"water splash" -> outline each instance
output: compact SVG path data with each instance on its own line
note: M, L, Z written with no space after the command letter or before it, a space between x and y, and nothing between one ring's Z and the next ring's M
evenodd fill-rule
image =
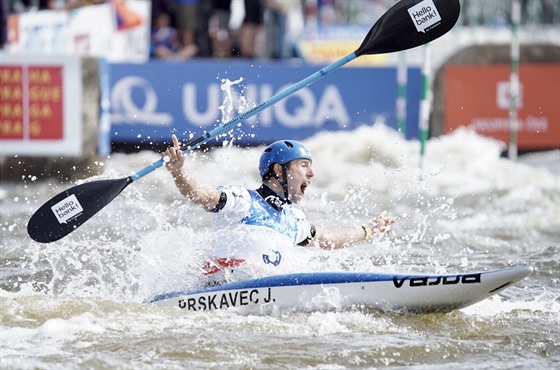
M224 124L250 108L251 104L244 95L244 91L245 87L241 84L244 79L241 76L239 79L232 81L228 79L222 79L220 87L224 94L223 103L219 108L222 117L220 124ZM235 130L230 130L230 131L219 136L223 138L222 147L232 146L236 138L236 135L242 135L238 137L243 137L244 134ZM237 128L241 127L242 123L240 122Z

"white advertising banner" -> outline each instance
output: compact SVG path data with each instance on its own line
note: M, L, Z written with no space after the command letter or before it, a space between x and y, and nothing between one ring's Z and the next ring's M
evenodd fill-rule
M49 56L27 57L0 54L0 155L41 156L80 156L82 149L82 89L81 62L78 57L53 57Z
M133 61L140 62L149 59L149 42L151 7L149 1L139 0L113 0L104 4L87 6L69 11L53 10L45 10L11 15L8 20L8 50L10 54L53 55L69 55L103 57L111 61Z

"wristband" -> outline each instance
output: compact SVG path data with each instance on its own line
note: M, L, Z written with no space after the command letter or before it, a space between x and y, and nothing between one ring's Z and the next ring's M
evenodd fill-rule
M371 240L373 235L373 231L371 227L367 224L362 224L360 225L364 231L365 235L365 240L367 241Z

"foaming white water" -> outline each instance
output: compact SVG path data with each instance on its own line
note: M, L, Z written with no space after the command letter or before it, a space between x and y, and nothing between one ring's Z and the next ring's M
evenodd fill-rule
M469 315L475 315L483 317L494 317L499 315L525 311L526 312L533 312L538 311L543 314L550 314L557 315L560 311L560 302L556 301L549 292L543 292L543 293L530 299L524 300L506 300L499 296L494 296L469 307L462 309L461 311ZM560 319L557 318L556 322L560 324Z
M2 236L0 243L5 264L0 271L2 324L2 352L0 366L7 368L50 368L55 364L69 368L210 368L214 367L241 368L317 368L396 367L445 368L502 367L504 357L513 368L551 368L560 359L558 334L560 249L560 197L559 174L550 164L558 160L558 151L538 153L539 160L510 161L500 157L501 144L463 129L429 142L421 171L418 142L409 142L387 127L377 125L350 132L326 132L304 141L314 154L314 177L302 206L311 222L320 225L356 225L386 209L397 221L390 236L341 250L297 249L289 271L448 272L486 270L529 263L537 268L532 275L493 298L447 315L402 315L360 310L337 312L337 292L327 291L313 302L319 309L308 314L274 310L263 317L235 311L184 314L182 310L158 308L141 303L154 294L199 287L198 275L212 243L229 236L213 229L212 216L182 199L165 169L160 169L132 184L102 211L63 240L45 245L31 242L24 231L28 218L42 203L72 184L32 181L21 184L2 184ZM254 188L259 185L257 163L263 147L240 149L229 143L214 151L190 153L184 168L202 182L215 185L230 184ZM123 178L161 158L157 153L145 152L133 154L114 154L104 162L105 174L85 180Z
M458 130L452 134L428 142L424 172L419 167L419 143L405 141L401 135L380 124L349 132L326 132L304 141L314 155L314 178L302 205L310 221L318 225L355 225L384 210L398 219L389 238L342 251L301 251L293 270L341 270L394 271L424 268L446 273L446 266L469 268L489 264L484 255L498 253L505 248L523 253L535 249L531 244L517 243L524 235L537 232L547 234L559 228L560 193L557 174L544 168L510 161L500 157L501 143L483 138L467 130ZM45 255L53 269L51 289L59 294L116 297L141 300L151 293L192 286L214 236L211 216L182 199L166 171L160 169L131 185L105 209L68 237L42 250L32 243L29 247L37 266ZM196 152L189 155L185 168L202 182L215 185L232 184L253 188L258 186L258 159L263 147L242 149L229 145L209 152ZM159 159L158 153L142 152L133 155L113 154L104 164L106 170L103 175L86 180L124 177ZM551 152L552 159L557 157L557 152ZM8 222L8 231L14 226Z

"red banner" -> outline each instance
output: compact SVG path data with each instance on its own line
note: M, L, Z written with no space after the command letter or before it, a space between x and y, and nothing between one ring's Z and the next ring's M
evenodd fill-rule
M22 66L0 65L0 139L5 140L9 139L46 140L59 140L63 138L63 129L64 125L63 114L63 88L62 67L42 66L38 65L28 66Z
M445 95L444 132L448 132L460 126L469 126L481 135L493 137L506 143L509 142L510 97L509 95L510 65L450 65L445 67L444 97ZM519 68L520 94L518 110L518 148L524 150L560 148L560 64L521 64Z
M81 63L79 58L66 56L49 57L45 56L37 57L28 55L16 56L5 54L0 59L0 156L12 155L31 156L77 156L81 154L82 144L82 82Z

